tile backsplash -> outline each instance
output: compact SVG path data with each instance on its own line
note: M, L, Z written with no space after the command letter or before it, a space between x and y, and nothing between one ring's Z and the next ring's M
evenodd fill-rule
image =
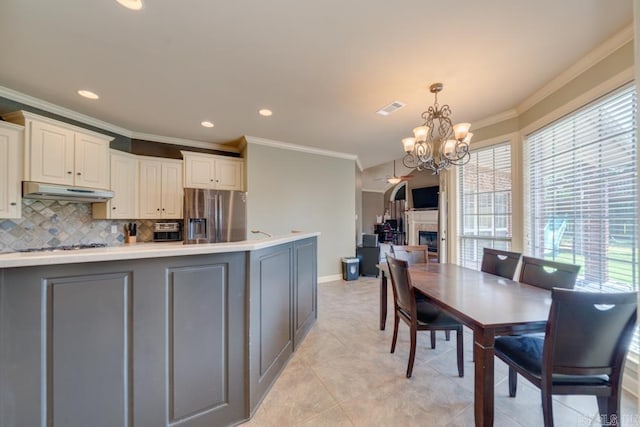
M63 201L43 200L32 200L22 199L22 217L18 219L0 219L0 253L32 248L54 247L56 246L95 243L102 243L112 246L124 244L126 224L135 220L93 220L90 203L76 203ZM136 220L138 231L137 241L153 241L153 225L155 221L145 220ZM117 233L112 233L111 229L114 224L117 228Z

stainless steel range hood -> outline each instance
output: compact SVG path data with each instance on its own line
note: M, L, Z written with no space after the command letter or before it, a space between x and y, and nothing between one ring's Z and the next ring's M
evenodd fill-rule
M105 202L114 197L114 192L107 190L86 188L36 182L28 181L23 181L23 198L28 199L42 199L92 203L93 202Z

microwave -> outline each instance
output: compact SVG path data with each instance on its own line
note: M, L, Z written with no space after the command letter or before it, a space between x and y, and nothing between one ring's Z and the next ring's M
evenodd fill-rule
M153 241L155 242L182 241L181 222L159 222L154 224L153 229Z

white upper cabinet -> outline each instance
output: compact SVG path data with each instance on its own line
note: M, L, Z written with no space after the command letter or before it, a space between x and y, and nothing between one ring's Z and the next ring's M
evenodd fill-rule
M244 163L243 159L185 151L181 151L184 161L184 187L189 188L217 189L228 190L244 191Z
M135 219L139 217L138 210L138 157L134 155L116 150L111 150L110 157L110 190L114 192L114 197L107 202L101 203L94 203L92 210L94 218L103 219Z
M23 134L23 128L20 126L0 121L0 218L21 218L21 174Z
M139 161L139 214L139 218L146 219L163 218L182 219L183 201L183 165L181 161L175 160L140 156Z
M2 116L5 120L25 125L25 141L24 180L66 185L105 189L109 189L109 142L113 139L97 133L23 111L19 111Z

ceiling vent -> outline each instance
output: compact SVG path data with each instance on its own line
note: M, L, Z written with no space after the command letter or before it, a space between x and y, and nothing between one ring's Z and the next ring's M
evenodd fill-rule
M376 112L378 114L383 116L387 116L400 109L407 105L399 101L395 101L385 106Z

